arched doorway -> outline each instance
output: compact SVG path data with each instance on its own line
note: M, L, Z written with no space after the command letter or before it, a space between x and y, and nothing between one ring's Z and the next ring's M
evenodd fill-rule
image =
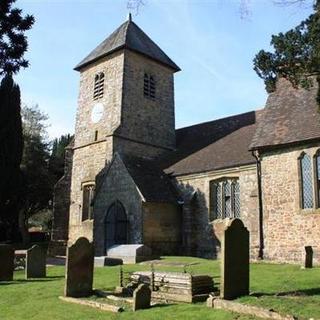
M116 244L123 244L127 243L127 218L124 207L120 201L115 201L109 208L105 220L105 246L106 250L112 246Z

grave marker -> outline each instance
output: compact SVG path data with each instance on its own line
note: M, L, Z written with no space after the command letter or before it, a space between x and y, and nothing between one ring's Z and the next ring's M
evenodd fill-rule
M140 284L134 291L133 296L133 311L135 311L141 309L145 309L150 308L151 296L151 291L148 285L144 284Z
M0 281L11 281L13 280L14 262L14 249L12 245L2 244L0 244Z
M313 251L312 246L305 246L305 268L312 268L313 266Z
M94 261L94 247L92 242L85 238L81 237L71 246L67 248L66 275L65 296L70 297L84 297L88 296L92 294L93 277Z
M26 279L33 278L42 278L46 277L46 249L41 247L38 245L34 245L29 249L27 250L26 255L26 268L25 273Z
M249 232L240 219L232 219L224 231L224 235L222 241L221 270L221 277L220 296L224 299L234 299L240 296L247 295L249 294Z

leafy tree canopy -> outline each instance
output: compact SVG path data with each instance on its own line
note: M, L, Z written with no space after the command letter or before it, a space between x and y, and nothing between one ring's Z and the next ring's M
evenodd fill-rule
M271 92L275 90L275 85L277 77L283 77L289 80L295 86L300 85L305 88L309 88L310 84L307 77L311 74L318 74L317 79L320 84L320 78L319 74L320 70L320 0L316 0L314 7L314 13L309 16L306 20L302 21L299 25L285 33L281 33L272 36L271 44L274 49L273 53L262 50L254 57L254 69L260 78L264 80L267 92ZM318 101L320 104L320 95L318 92Z
M45 114L36 106L24 106L22 110L23 135L24 139L24 145L23 156L21 166L25 179L25 190L24 195L25 204L24 213L27 218L36 213L48 207L49 200L51 199L52 193L52 177L48 169L48 165L50 154L50 145L47 141L46 123L48 119L47 115Z
M34 17L31 15L22 16L22 10L17 8L12 8L12 6L17 0L1 0L0 3L0 75L17 73L21 67L24 68L28 67L28 61L23 57L28 47L27 38L24 33L31 28L34 23Z

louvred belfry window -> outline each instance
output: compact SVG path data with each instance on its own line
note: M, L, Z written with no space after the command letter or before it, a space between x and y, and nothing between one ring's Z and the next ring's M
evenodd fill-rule
M104 73L101 72L101 73L95 75L94 84L94 88L93 99L96 100L97 100L103 97L104 93L104 80L105 76Z
M301 207L304 209L313 208L313 188L312 183L313 185L312 172L312 164L311 157L307 154L303 153L300 158L300 165L301 187Z
M240 218L240 187L239 182L237 178L231 178L227 179L214 180L210 182L210 222L216 219L233 218Z
M144 93L144 96L147 97L154 99L156 98L156 85L154 76L153 76L149 74L145 73L144 76L144 85L143 89Z

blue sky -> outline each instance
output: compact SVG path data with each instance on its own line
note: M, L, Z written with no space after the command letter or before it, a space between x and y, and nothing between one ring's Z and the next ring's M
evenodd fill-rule
M272 34L285 31L293 27L310 14L311 8L275 6L271 0L249 0L250 17L241 20L239 5L240 0L144 0L146 4L133 19L182 69L175 77L176 126L181 127L263 107L266 97L263 81L253 72L252 59L261 48L268 49ZM48 130L51 138L67 133L73 133L77 103L79 74L72 68L125 20L128 12L125 0L18 0L15 5L35 16L36 22L32 30L28 32L29 40L29 51L26 55L30 62L30 67L20 72L16 79L21 88L23 101L28 104L39 104L40 109L48 114L50 126Z

